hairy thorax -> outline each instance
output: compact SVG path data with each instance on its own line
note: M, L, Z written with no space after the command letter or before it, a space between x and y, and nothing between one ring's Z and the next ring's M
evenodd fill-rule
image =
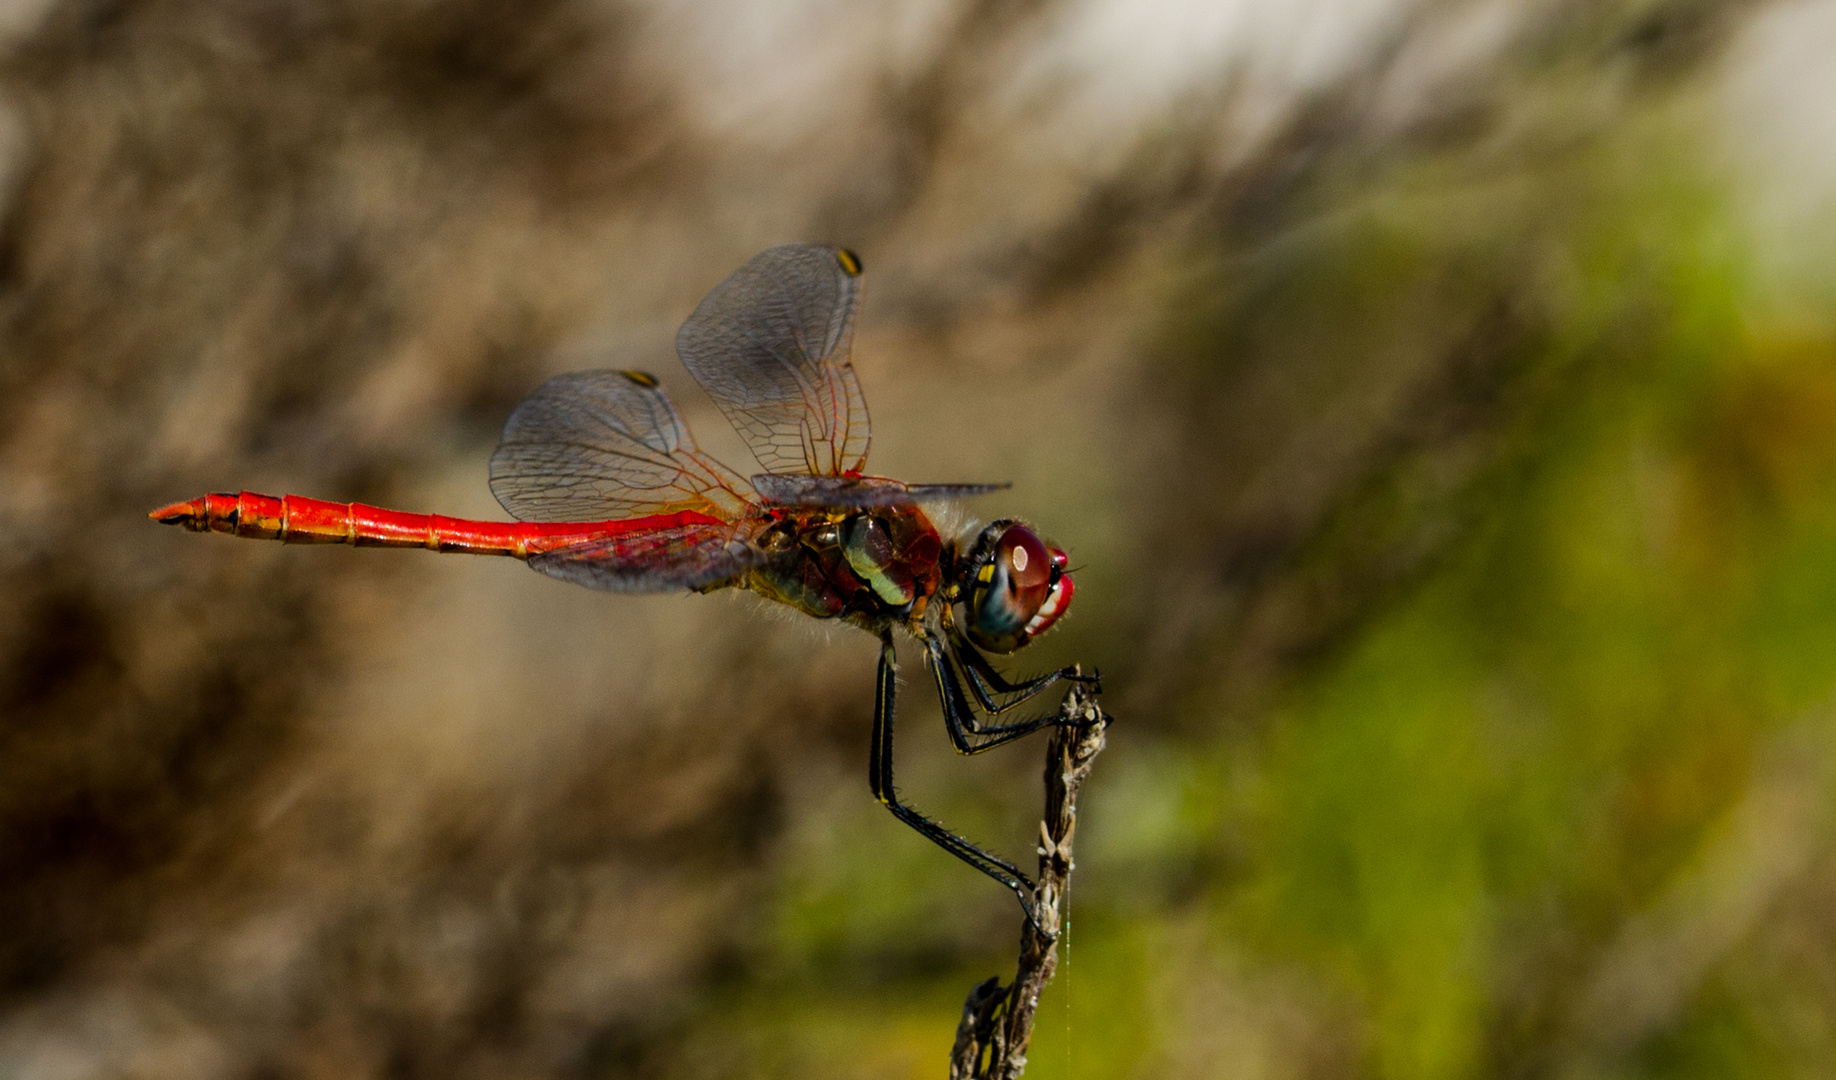
M818 618L844 618L873 631L891 624L917 624L942 583L944 545L936 528L918 507L905 506L851 511L800 509L785 511L756 541L768 560L747 574L742 586Z

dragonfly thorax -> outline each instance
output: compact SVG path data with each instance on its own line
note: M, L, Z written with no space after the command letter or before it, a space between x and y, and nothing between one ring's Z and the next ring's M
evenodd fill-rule
M828 509L789 509L778 511L776 519L755 541L767 558L748 575L745 585L754 591L818 618L847 617L869 628L919 618L942 583L942 539L928 517L914 505L855 511Z

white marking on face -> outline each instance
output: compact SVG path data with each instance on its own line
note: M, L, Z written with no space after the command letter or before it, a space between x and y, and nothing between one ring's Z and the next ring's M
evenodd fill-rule
M1016 546L1012 552L1012 562L1013 568L1016 573L1024 572L1028 564L1028 556L1026 550L1022 547Z
M1055 618L1060 608L1063 595L1062 586L1054 586L1037 612L1029 621L1024 630L1029 637L1042 631L1045 625Z

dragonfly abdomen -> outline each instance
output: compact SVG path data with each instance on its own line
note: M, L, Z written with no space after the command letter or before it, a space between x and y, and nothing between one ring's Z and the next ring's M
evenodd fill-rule
M244 491L239 493L214 493L156 510L151 518L195 531L214 531L252 539L271 539L289 543L339 543L361 546L420 548L438 551L527 558L576 544L622 533L690 524L712 519L699 513L687 512L619 522L491 522L397 511L356 503L340 503L291 495L277 497Z
M355 546L416 547L433 550L528 557L530 536L523 523L494 523L395 511L358 503L340 503L291 495L277 497L250 492L209 494L153 513L154 519L198 531L215 531L252 539L271 539L289 543L343 543Z

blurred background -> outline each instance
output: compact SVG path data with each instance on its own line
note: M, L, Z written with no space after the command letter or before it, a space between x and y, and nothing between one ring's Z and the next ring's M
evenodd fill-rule
M147 510L210 490L255 489L499 519L485 465L509 409L547 375L597 365L656 370L708 447L746 465L739 443L672 356L673 331L705 291L762 247L797 239L850 245L869 268L855 358L875 418L874 471L915 481L1013 480L966 513L1025 516L1072 553L1080 588L1072 615L1013 666L1099 665L1117 723L1085 797L1065 966L1043 1000L1029 1077L1828 1077L1836 1060L1836 3L1691 0L797 0L768 4L623 0L11 0L0 5L0 1076L24 1078L938 1077L969 986L1012 967L1020 916L1012 897L894 822L866 791L873 639L770 614L742 597L598 595L496 560L248 543L155 527ZM915 655L908 653L900 780L914 802L1007 854L1031 859L1043 748L1036 740L970 761L951 753Z

